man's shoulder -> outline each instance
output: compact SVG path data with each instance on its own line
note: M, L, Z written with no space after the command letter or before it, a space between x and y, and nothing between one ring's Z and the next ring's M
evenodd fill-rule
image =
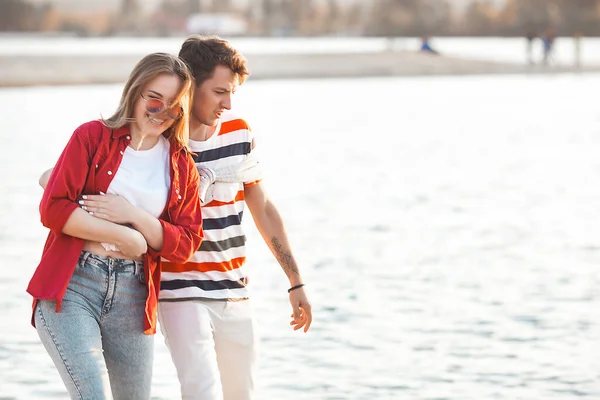
M228 110L224 112L221 118L222 128L244 129L251 130L246 120L242 118L235 113Z

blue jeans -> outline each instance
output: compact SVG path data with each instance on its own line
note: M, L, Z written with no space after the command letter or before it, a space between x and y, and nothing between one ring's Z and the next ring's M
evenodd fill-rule
M56 312L56 301L40 300L36 306L34 318L37 331L44 346L51 357L72 399L85 399L146 400L150 398L151 379L153 362L154 336L142 333L147 293L142 262L104 257L83 251L64 297L61 310Z

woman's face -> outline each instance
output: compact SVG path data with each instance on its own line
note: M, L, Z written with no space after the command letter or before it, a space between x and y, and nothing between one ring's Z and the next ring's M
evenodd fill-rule
M132 133L138 133L144 136L159 136L174 124L175 119L169 117L177 113L179 105L172 103L179 92L182 82L178 76L170 74L162 74L157 77L145 85L142 91L141 96L136 100L134 110L134 121L132 125ZM160 110L158 113L152 110ZM159 107L155 107L158 103ZM175 109L171 108L175 105Z

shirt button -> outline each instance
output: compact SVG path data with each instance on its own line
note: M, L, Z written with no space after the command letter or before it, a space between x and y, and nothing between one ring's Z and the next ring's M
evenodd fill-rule
M178 199L181 200L182 198L181 194L180 196L179 194Z
M99 165L97 163L95 167L98 168L99 168Z
M108 175L112 175L112 171L108 171Z
M129 134L128 136L127 134L126 139L128 139L129 141L130 137Z
M179 193L179 190L177 189L174 191L177 193Z
M122 151L120 151L120 154L123 155L125 153Z

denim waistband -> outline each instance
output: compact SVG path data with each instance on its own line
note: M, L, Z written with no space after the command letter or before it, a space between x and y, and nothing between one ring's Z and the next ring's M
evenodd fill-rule
M102 256L86 251L82 251L79 258L79 265L82 266L89 263L107 270L111 269L116 271L127 272L133 272L137 274L139 270L143 271L143 262L134 260L122 259Z

